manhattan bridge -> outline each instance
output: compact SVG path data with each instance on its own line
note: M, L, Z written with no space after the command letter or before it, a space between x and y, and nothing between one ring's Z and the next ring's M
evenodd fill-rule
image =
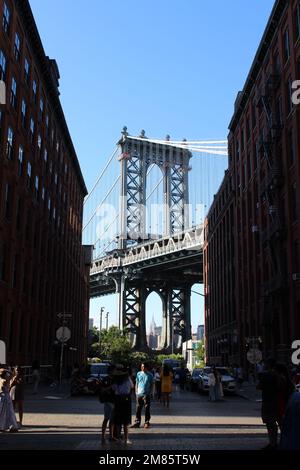
M227 164L227 140L186 141L172 141L168 134L164 140L148 138L142 130L139 136L131 136L124 126L121 137L84 202L83 242L93 246L93 258L90 274L90 298L118 293L118 311L119 327L129 332L134 350L149 351L146 336L146 300L153 291L158 294L162 303L162 329L159 349L162 354L180 350L182 343L191 338L191 299L192 285L203 282L203 263L204 219L222 180ZM172 342L175 334L178 340L174 350Z

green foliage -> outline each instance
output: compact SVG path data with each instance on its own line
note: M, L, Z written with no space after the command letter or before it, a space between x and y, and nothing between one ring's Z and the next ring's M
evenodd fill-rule
M131 366L134 368L139 368L142 362L152 362L150 356L146 353L137 351L130 353L130 358Z
M204 343L205 342L201 341L195 350L195 355L197 364L199 364L199 367L204 367L205 363L205 348ZM202 364L204 365L201 365Z
M127 332L119 330L119 328L115 326L111 326L108 330L102 330L100 337L100 349L102 357L115 363L121 363L127 365L131 364L130 363L131 345L128 336Z
M173 359L177 361L183 362L183 363L185 362L183 356L179 354L169 354L167 355L163 354L159 354L156 359L156 363L159 365L161 365L164 359Z

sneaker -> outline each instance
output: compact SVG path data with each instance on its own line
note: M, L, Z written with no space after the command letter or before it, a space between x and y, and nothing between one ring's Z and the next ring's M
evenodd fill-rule
M148 429L150 427L150 423L145 423L144 426L145 429Z
M133 428L139 428L140 427L140 423L137 422L135 423L129 427Z
M131 445L132 443L132 441L128 439L125 441L126 446L127 445Z
M18 429L12 426L9 427L9 431L10 433L14 433L18 432Z

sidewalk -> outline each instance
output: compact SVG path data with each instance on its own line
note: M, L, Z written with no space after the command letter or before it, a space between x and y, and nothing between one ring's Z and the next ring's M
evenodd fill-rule
M241 397L253 402L261 402L261 390L257 390L256 388L256 384L252 382L248 382L244 381L241 387L241 388L236 391L237 395L241 396Z

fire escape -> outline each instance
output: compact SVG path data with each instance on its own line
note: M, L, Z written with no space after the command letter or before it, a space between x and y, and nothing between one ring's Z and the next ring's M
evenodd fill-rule
M265 202L267 210L267 219L265 229L261 234L263 247L267 249L268 254L271 266L271 273L268 281L262 285L263 315L263 324L265 331L265 341L264 348L266 353L277 354L278 347L280 342L280 317L285 310L286 287L287 283L283 244L286 236L286 231L284 225L284 215L281 203L280 193L283 182L282 155L280 149L280 143L283 125L282 126L280 108L277 110L276 101L276 93L280 85L280 74L276 73L269 76L266 82L265 89L259 100L258 105L262 107L265 114L267 123L266 131L261 137L259 143L259 150L265 170L265 174L264 178L261 182L261 195Z

